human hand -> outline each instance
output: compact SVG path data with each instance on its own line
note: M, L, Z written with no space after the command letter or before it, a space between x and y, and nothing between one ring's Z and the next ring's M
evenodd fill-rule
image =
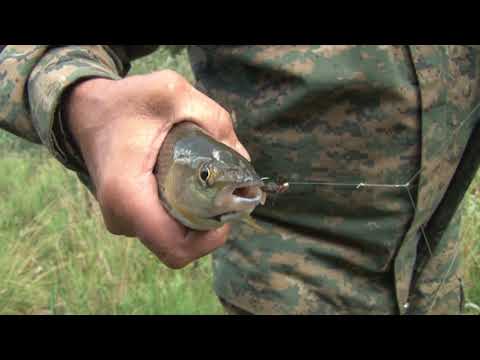
M228 225L218 229L206 232L191 231L172 218L164 209L159 199L157 185L153 170L162 144L169 131L175 123L188 120L196 123L216 139L249 159L249 155L236 136L229 114L222 107L190 85L183 77L173 71L167 70L146 75L129 77L118 81L103 79L89 79L75 86L65 99L65 111L68 125L79 147L96 190L96 194L107 229L113 234L139 238L160 260L170 268L178 269L210 253L225 243L229 229Z

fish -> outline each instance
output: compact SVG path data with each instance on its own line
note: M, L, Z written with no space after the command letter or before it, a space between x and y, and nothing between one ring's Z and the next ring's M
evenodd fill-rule
M160 201L168 213L187 228L199 231L207 231L222 227L227 223L242 222L255 227L251 215L257 206L265 204L267 194L262 189L265 185L251 163L235 150L217 141L199 126L189 121L184 121L175 125L168 133L160 149L154 172L157 180Z

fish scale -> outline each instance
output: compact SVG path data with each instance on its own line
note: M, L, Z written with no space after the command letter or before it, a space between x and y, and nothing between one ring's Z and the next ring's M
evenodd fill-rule
M198 126L190 122L183 122L174 126L167 136L160 150L155 169L155 173L158 184L159 198L167 212L178 221L190 229L203 231L218 228L229 222L241 221L254 226L250 215L257 206L265 202L266 194L262 189L263 183L250 162L232 149L214 139Z

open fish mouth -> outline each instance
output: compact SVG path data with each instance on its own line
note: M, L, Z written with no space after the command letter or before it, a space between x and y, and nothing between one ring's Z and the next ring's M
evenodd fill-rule
M215 199L214 204L216 211L218 214L212 217L215 220L224 222L250 214L258 205L265 203L266 197L266 193L262 191L263 181L257 181L253 182L250 182L228 186L221 190Z
M265 194L262 190L263 182L255 182L257 183L244 184L236 186L231 193L232 197L232 200L236 205L241 206L245 205L256 206L261 203L263 204L265 200Z

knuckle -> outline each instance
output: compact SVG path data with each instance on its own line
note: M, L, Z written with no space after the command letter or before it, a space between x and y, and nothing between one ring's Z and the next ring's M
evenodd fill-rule
M178 254L172 254L163 260L164 264L171 269L175 270L179 270L185 268L191 261L187 256L181 255L177 253Z
M175 71L170 69L164 69L157 72L157 73L165 78L169 77L174 78L180 75Z
M116 236L120 236L124 235L124 231L117 226L117 225L110 221L108 217L104 217L104 222L105 226L109 233Z
M164 262L167 267L173 270L180 270L184 268L188 265L188 262L182 261L183 260L172 259L168 259L170 260L165 260Z
M107 179L102 182L97 191L97 198L103 217L105 227L111 234L119 236L134 236L130 228L128 219L128 213L125 212L127 208L123 206L119 200L122 198L122 192L121 187L118 181L114 179Z
M158 74L161 78L163 83L166 85L166 89L170 91L175 93L186 89L188 82L178 73L174 71L169 69L164 69L166 70L161 70Z
M112 210L113 209L106 207L101 208L101 209L103 217L103 221L106 229L110 233L117 236L126 235L125 233L125 229L123 227L119 226L119 222L116 219L115 215Z
M119 191L118 182L115 178L106 178L101 181L97 189L97 199L99 203L100 207L107 210L114 206L115 199Z

